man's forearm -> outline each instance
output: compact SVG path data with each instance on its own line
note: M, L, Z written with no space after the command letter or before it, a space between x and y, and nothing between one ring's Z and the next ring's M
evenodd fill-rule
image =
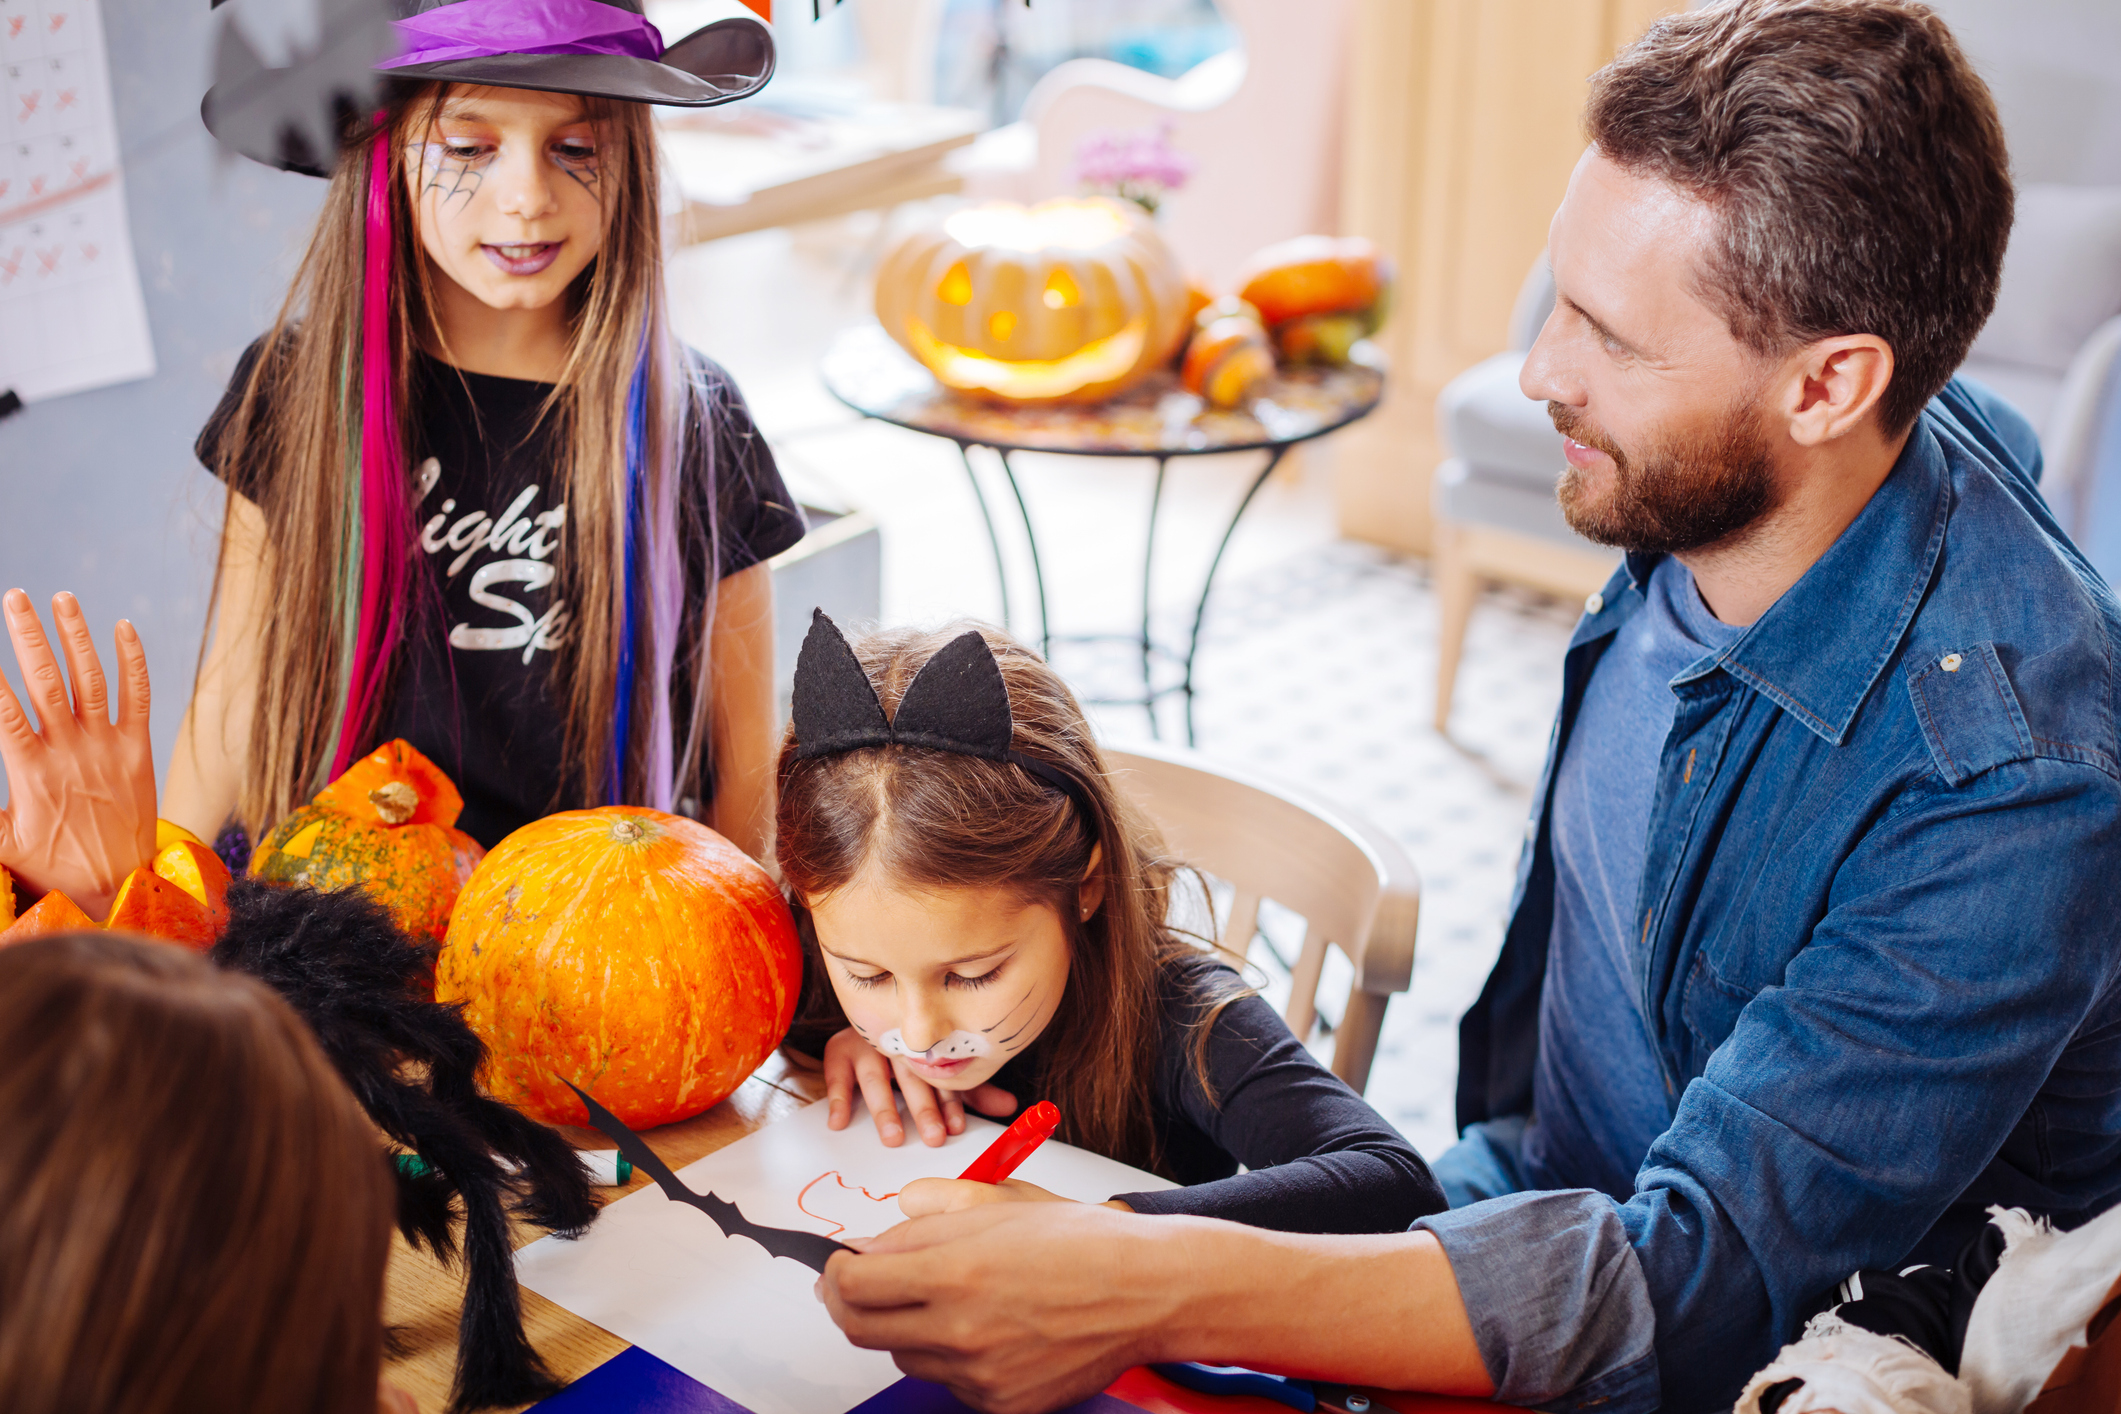
M1313 1236L1275 1233L1228 1223L1166 1218L1157 1221L1186 1225L1182 1240L1157 1244L1155 1283L1178 1298L1171 1317L1152 1338L1157 1358L1225 1363L1397 1389L1480 1396L1494 1392L1449 1263L1437 1238L1426 1232L1372 1236Z

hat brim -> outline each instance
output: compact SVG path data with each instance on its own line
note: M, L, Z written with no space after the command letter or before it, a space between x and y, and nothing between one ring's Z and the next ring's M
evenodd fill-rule
M690 108L714 106L747 97L765 86L775 71L776 57L772 34L763 23L748 17L732 17L712 23L667 47L660 61L612 54L509 54L379 70L378 76L387 80L488 85ZM205 96L200 109L207 128L226 146L266 165L317 176L329 175L303 142L289 143L287 126L258 122L254 113L239 121L218 84ZM294 71L276 71L279 89L298 82ZM312 100L322 106L330 100L320 92Z

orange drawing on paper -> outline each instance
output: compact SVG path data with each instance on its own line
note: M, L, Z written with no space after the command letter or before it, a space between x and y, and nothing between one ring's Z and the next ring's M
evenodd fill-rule
M888 1202L898 1196L897 1190L881 1195L872 1194L864 1187L848 1183L837 1170L830 1170L812 1180L801 1189L797 1198L797 1207L807 1216L830 1225L832 1230L823 1235L834 1239L846 1230L846 1224L810 1209L807 1201L812 1190L827 1179L832 1179L842 1191L860 1192L862 1197L878 1203Z

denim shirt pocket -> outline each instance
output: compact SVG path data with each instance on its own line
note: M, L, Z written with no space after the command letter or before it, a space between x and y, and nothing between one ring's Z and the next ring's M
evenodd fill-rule
M1991 641L1984 640L1921 658L1910 655L1903 670L1910 698L1927 746L1940 775L1952 786L1959 787L1992 768L2035 755L2033 741L2020 702Z
M1694 1053L1688 1058L1688 1076L1701 1074L1710 1055L1731 1035L1740 1014L1758 992L1724 978L1713 965L1706 950L1697 953L1688 973L1681 1003L1681 1016L1689 1033Z

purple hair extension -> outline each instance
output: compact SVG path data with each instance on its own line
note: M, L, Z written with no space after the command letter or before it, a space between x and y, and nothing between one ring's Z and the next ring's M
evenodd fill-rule
M395 408L390 311L390 274L394 256L390 210L389 140L379 132L373 143L366 219L363 285L361 435L358 461L359 507L351 551L359 560L358 612L347 679L345 712L336 741L330 773L333 778L345 772L361 742L360 733L376 707L399 636L399 612L408 590L407 548L413 539L409 485Z

